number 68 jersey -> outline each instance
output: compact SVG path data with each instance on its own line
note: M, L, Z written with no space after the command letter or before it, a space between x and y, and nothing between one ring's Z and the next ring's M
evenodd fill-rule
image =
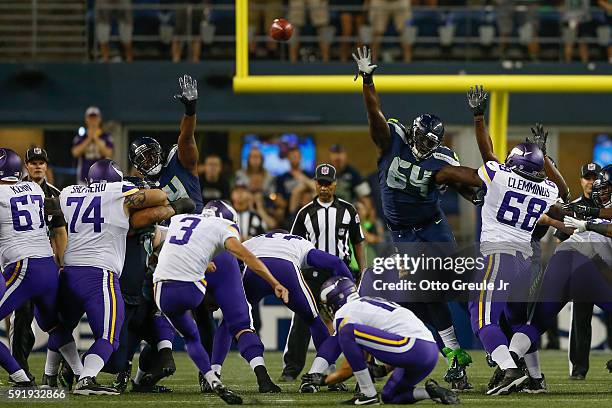
M113 182L109 183L93 183L88 186L78 185L69 186L63 189L60 195L60 205L68 226L68 242L64 257L64 265L69 266L88 266L109 270L120 276L125 258L126 238L129 227L129 217L124 208L124 198L139 191L137 187L130 183L124 182Z
M493 253L513 251L519 251L528 256L532 256L531 241L531 235L539 218L548 211L558 198L558 187L548 179L538 182L527 179L507 168L503 164L493 161L488 161L478 169L478 175L482 179L487 190L482 209L481 248L482 255L489 255Z

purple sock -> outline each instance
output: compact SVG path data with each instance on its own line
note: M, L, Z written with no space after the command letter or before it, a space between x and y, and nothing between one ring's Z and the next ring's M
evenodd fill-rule
M345 324L338 334L339 344L346 359L354 372L365 370L367 367L364 357L363 350L357 345L354 333L354 325L349 323L350 324Z
M326 360L330 365L335 363L339 357L342 352L338 340L337 336L330 336L323 342L317 350L317 357L320 357Z
M174 329L166 317L159 312L157 312L153 319L154 332L157 343L164 340L173 341L175 336L175 332Z
M116 345L112 345L108 340L104 339L96 339L92 346L89 349L85 355L93 354L97 355L106 363L110 357L114 350L118 346L118 342Z
M478 331L478 336L486 351L490 353L494 351L498 346L503 345L508 345L508 340L498 325L487 325Z
M229 332L228 327L224 319L216 330L213 343L213 348L211 360L211 365L222 365L230 349L232 341L232 337Z
M310 325L310 330L315 348L318 350L320 346L330 335L327 327L322 320L319 315Z
M17 362L12 356L8 348L0 341L0 364L10 375L21 369L20 365Z
M52 351L58 352L61 347L69 343L74 341L71 333L67 330L61 326L58 326L49 333L49 337L48 341L47 348Z
M255 333L251 332L245 332L239 337L238 342L238 348L241 355L248 363L256 357L263 357L264 347L259 337Z

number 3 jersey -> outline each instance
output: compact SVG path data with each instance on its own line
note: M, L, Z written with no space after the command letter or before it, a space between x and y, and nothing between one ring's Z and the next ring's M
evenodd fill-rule
M44 193L40 186L33 182L20 182L10 185L0 185L0 265L3 269L7 265L29 257L37 258L53 256L52 250L48 237L44 214Z
M539 218L548 211L558 198L558 187L548 179L540 182L532 181L515 173L498 162L490 161L479 168L478 174L487 190L482 209L481 246L481 252L485 255L501 252L519 251L528 256L532 256L531 239L532 232Z
M217 255L225 250L225 241L230 238L235 238L240 242L240 236L238 228L233 222L221 218L198 214L184 214L171 217L165 240L159 255L158 263L153 276L153 282L168 280L195 282L205 278L205 272L210 261ZM216 271L212 273L223 273L223 271Z
M443 188L435 183L435 175L442 168L449 165L458 166L459 162L454 152L445 146L438 147L431 156L421 162L414 157L409 144L409 133L398 120L390 119L388 123L391 136L391 145L380 157L378 163L378 173L384 217L387 224L393 231L408 227L421 226L430 222L441 212L439 201Z
M68 226L68 242L64 257L64 265L69 266L91 266L111 271L120 276L124 264L127 233L129 229L129 215L124 211L124 198L139 191L137 187L130 183L124 182L113 182L111 183L93 183L88 186L78 185L69 186L63 189L60 195L60 205Z

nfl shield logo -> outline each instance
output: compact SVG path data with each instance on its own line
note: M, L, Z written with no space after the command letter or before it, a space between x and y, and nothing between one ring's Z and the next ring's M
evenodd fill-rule
M322 175L328 175L329 173L329 167L325 166L326 167L322 167L321 172Z

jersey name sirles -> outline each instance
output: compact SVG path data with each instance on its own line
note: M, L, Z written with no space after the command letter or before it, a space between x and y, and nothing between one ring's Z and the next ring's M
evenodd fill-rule
M272 232L254 237L244 242L244 246L252 252L256 257L261 258L267 257L287 260L293 263L300 268L307 268L307 255L310 250L315 249L313 244L309 241L299 236L281 233L276 233Z
M10 185L0 185L0 265L3 269L7 265L22 259L32 257L36 258L53 256L53 252L48 237L48 233L44 213L44 193L40 186L33 182L20 182Z
M612 269L612 239L596 232L592 231L585 231L580 233L577 232L571 235L569 238L558 245L555 251L574 250L591 259L598 257L603 260L608 267ZM611 224L612 220L600 219L594 219L589 221L589 223L600 224Z
M478 173L487 190L482 209L481 246L481 252L485 255L501 252L519 251L528 256L532 256L531 236L538 220L558 199L558 187L548 179L540 182L532 181L515 173L501 164L493 161L489 161L479 168Z
M420 161L414 157L409 144L409 133L398 121L391 119L388 123L391 135L391 144L388 150L383 153L378 162L378 173L385 221L391 228L407 227L424 224L431 220L441 211L439 202L444 186L435 184L435 175L442 168L449 165L458 166L459 162L455 153L445 146L441 146L427 159Z
M199 179L188 170L182 166L178 158L178 146L175 145L170 151L165 164L160 173L159 180L160 187L167 195L169 201L175 201L180 198L192 198L196 205L194 213L200 214L203 208L203 203L202 194L200 188Z
M233 237L240 241L240 235L237 226L230 221L221 218L198 214L184 214L172 216L153 277L153 281L172 280L194 282L204 279L206 270L209 263L215 256L225 250L225 245L226 240Z
M125 182L115 182L111 183L93 183L88 186L77 185L69 186L63 189L60 195L61 208L68 225L68 242L64 257L64 265L69 266L89 266L109 270L120 276L124 264L127 233L129 229L129 216L124 209L124 201L126 197L140 191L133 184Z
M397 335L413 339L420 339L433 342L435 341L432 334L422 321L418 318L409 310L395 303L386 300L382 298L372 297L362 297L348 302L337 311L334 317L334 326L336 333L341 329L344 324L350 323L366 325L372 327Z

